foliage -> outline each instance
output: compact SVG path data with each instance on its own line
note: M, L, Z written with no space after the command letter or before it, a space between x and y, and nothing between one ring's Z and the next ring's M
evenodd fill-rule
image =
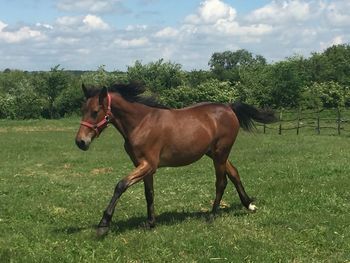
M212 55L208 63L213 74L220 80L228 80L232 82L238 81L240 80L239 75L240 68L248 66L257 65L266 65L266 59L260 55L255 56L250 52L244 49L241 49L233 52L231 51L225 51L221 53L217 52Z
M303 92L303 104L308 108L338 108L342 107L347 106L350 98L350 91L348 87L344 87L338 83L333 81L325 82L320 83L314 82L310 86L306 86Z
M170 62L166 62L162 59L159 60L145 65L143 65L140 61L136 61L133 66L128 67L127 76L129 82L137 82L145 85L149 89L153 92L158 92L162 90L167 89L175 88L183 84L184 77L185 75L181 68L182 66L179 64Z
M42 99L32 84L32 79L27 77L25 73L20 71L14 71L8 72L1 75L0 94L0 118L14 119L18 119L39 118L43 109L46 105L45 101Z
M167 89L162 92L160 96L161 102L169 107L180 108L196 103L203 102L219 102L223 103L232 102L237 98L237 95L234 88L231 86L230 82L224 82L214 79L202 83L195 87L185 86L178 87L177 89Z
M58 97L56 99L53 106L56 108L58 113L61 117L69 115L76 114L80 113L80 110L84 97L80 87L80 81L76 81L76 83L73 83L69 85L66 89L62 91Z
M59 117L57 108L55 108L55 101L62 91L66 89L69 85L69 79L72 76L65 72L63 68L60 69L60 65L56 65L56 66L52 68L48 73L44 75L45 84L37 87L40 93L47 101L47 107L45 108L43 113L44 117L55 118Z
M246 50L217 52L212 55L209 61L210 70L195 70L188 72L183 70L180 64L172 62L167 62L162 59L145 64L138 61L128 68L127 72L108 72L103 64L95 71L82 72L78 71L66 71L58 65L54 66L49 72L29 72L7 69L0 73L0 118L21 119L26 118L58 118L78 112L82 100L81 83L96 87L108 86L115 82L122 83L137 82L146 86L148 95L153 93L160 98L162 102L172 107L180 107L202 101L227 102L235 99L262 107L278 108L315 107L335 107L350 106L350 45L338 45L331 47L320 53L314 53L308 58L296 55L279 62L267 63L265 58L260 55L255 55Z
M98 67L97 71L89 72L82 75L81 78L83 83L88 86L94 86L98 87L107 86L107 87L117 82L119 83L123 83L127 82L127 77L125 73L119 72L110 72L106 71L105 66L106 65L101 65L103 66Z
M309 73L311 77L311 81L316 82L334 81L344 86L350 86L350 45L335 45L328 48L322 53L314 53L311 57L307 62L307 65L309 69Z
M258 65L251 65L253 66L246 67L240 71L240 81L236 83L236 88L239 100L255 105L262 107L267 106L272 106L272 98L270 82L270 77L271 73L270 66Z

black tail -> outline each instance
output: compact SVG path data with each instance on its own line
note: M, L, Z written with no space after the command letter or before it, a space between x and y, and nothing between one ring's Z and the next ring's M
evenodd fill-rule
M254 121L266 124L274 122L277 120L275 116L273 111L269 110L264 110L258 109L250 105L244 103L238 102L236 102L230 105L232 109L235 113L239 121L240 125L244 130L251 131L255 128Z

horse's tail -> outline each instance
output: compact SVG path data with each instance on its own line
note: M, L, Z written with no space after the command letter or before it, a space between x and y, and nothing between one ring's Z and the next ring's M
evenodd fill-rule
M236 102L230 105L230 106L232 110L233 110L237 117L240 125L244 130L248 131L252 131L255 127L253 120L257 122L266 124L275 122L277 120L272 110L266 110L258 109L250 105L244 103L238 102Z

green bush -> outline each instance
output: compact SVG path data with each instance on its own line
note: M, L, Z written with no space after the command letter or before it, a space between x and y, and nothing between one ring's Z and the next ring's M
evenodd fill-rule
M33 119L41 117L41 113L46 104L44 99L36 92L31 82L30 77L15 72L14 74L7 79L6 86L2 88L8 92L2 92L2 95L0 97L0 118L15 119ZM18 81L14 81L13 76L21 76Z
M302 94L302 102L301 102L304 107L311 108L337 108L341 107L348 106L350 102L350 91L349 87L345 87L336 82L332 81L317 83L313 83L310 85L305 87Z
M165 62L162 58L161 60L144 65L139 61L135 62L134 66L128 67L127 73L127 77L129 82L136 82L140 83L144 85L153 92L157 93L165 89L175 88L183 84L184 84L185 74L182 70L180 64L169 62Z
M162 91L160 95L160 101L164 104L170 107L177 108L188 106L195 103L204 102L217 102L226 103L231 102L237 99L237 94L236 90L232 87L230 82L222 82L216 79L212 79L205 82L201 84L196 87L182 86L175 89L167 89Z
M103 65L99 67L97 71L88 72L82 75L81 78L82 83L83 83L88 86L92 86L99 87L107 86L107 87L115 83L126 83L127 81L127 77L125 73L121 72L109 72L105 70L105 66Z

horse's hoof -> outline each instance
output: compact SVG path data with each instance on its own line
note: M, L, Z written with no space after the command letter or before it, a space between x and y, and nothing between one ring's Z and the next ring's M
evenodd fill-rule
M217 216L217 214L215 213L210 213L206 218L206 222L209 223L213 223Z
M249 211L256 212L257 211L257 207L253 204L251 204L253 203L249 204L248 209Z
M96 233L97 237L103 237L108 233L109 229L109 227L105 226L107 227L98 227Z

